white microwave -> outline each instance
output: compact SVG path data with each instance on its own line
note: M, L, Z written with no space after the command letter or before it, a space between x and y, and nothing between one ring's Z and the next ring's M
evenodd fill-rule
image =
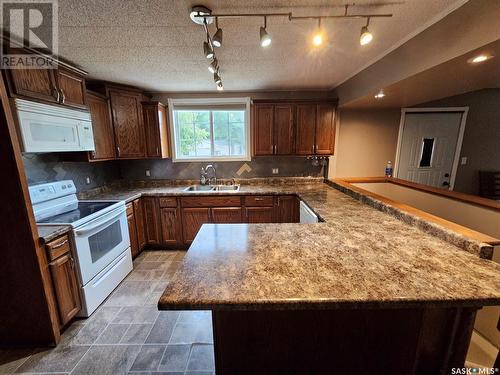
M89 111L77 110L20 99L15 99L14 102L17 114L21 136L23 152L32 153L57 152L86 151L91 151L95 150L91 118Z

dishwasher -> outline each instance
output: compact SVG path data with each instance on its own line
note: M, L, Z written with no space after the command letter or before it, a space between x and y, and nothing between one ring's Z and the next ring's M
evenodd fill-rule
M300 201L300 223L305 223L303 224L312 223L318 223L318 216L302 201Z

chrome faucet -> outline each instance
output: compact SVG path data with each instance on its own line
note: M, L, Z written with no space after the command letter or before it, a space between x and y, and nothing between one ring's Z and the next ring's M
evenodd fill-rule
M216 169L211 163L210 165L208 165L204 168L205 176L205 184L207 180L210 185L214 185L217 184ZM210 168L213 172L213 176L209 178L208 176L209 174L209 170ZM203 167L202 170L203 172ZM202 176L203 178L203 173Z

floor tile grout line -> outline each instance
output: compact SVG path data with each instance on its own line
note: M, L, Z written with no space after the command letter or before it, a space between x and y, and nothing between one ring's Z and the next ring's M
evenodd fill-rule
M92 345L89 345L87 349L80 359L76 362L76 364L66 373L71 374L73 372L76 367L77 367L84 357L85 357L92 347Z
M157 365L156 370L158 372L160 372L160 368L161 364L166 352L168 345L169 344L165 345L165 347L158 363L158 367Z

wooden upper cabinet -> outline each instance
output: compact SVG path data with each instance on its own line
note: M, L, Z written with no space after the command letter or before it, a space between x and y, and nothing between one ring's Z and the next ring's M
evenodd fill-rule
M84 77L65 69L61 68L55 71L57 85L60 95L60 103L67 106L82 108L86 108L86 90Z
M288 155L293 154L295 149L294 140L294 122L293 115L294 113L292 105L275 105L274 110L274 154L281 155Z
M118 90L109 90L116 147L118 158L141 158L146 155L145 148L145 142L141 103L142 95L137 93Z
M297 106L296 115L297 119L296 130L296 154L301 155L309 155L314 154L315 150L316 115L317 108L316 104L301 104Z
M142 106L144 122L146 145L146 156L153 158L166 158L170 157L169 136L166 107L161 102L143 102Z
M270 104L254 104L254 130L253 134L254 140L254 155L258 156L263 155L272 155L274 150L274 128L273 124L274 120L274 105Z
M88 92L87 97L87 102L91 116L95 147L95 151L90 153L90 160L98 160L113 159L115 156L115 145L113 128L110 115L109 101L101 95Z
M59 95L56 88L56 84L52 69L11 69L4 71L6 75L11 96L18 96L36 99L54 103L57 103Z
M315 153L319 155L329 155L333 154L334 148L334 139L335 135L334 130L335 130L334 123L335 106L332 104L319 104L317 107L317 114L315 142Z

